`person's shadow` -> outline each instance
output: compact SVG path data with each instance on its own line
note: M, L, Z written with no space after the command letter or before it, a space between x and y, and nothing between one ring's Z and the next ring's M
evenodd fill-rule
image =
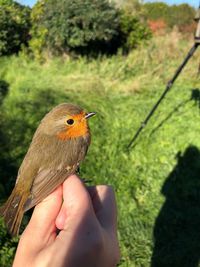
M161 192L165 197L166 199L160 211L155 223L154 230L154 247L151 262L151 267L198 267L200 260L200 152L198 148L194 146L189 146L181 156L180 151L177 156L177 164L166 180L162 188Z

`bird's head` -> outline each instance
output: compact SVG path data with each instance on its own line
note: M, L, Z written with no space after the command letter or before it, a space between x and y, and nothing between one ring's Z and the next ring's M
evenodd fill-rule
M88 119L96 114L93 112L88 113L84 111L81 107L68 103L64 103L57 106L53 109L46 115L42 121L41 125L43 130L46 134L55 135L58 139L63 140L65 140L69 138L73 138L87 135L89 132Z

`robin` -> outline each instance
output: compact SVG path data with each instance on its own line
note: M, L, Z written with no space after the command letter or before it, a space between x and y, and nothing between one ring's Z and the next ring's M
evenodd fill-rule
M34 135L29 148L19 169L15 186L10 196L5 204L0 209L0 215L4 217L4 220L10 234L14 236L18 234L24 212L35 206L46 197L70 175L76 172L80 163L84 158L87 152L90 141L90 132L87 119L96 114L94 112L88 113L78 106L67 103L63 103L54 108L43 118Z

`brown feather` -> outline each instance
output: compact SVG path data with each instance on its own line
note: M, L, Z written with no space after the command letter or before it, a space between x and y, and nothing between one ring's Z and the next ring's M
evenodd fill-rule
M17 187L15 187L12 192L6 203L0 208L0 216L4 216L4 220L9 232L11 235L12 236L18 235L19 231L19 228L23 217L24 211L24 207L25 203L27 200L28 195L24 194L25 193L21 194L22 193L18 192Z

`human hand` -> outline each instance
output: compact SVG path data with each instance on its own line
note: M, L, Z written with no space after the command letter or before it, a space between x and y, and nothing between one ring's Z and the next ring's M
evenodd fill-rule
M114 193L111 187L107 186L96 186L87 188L76 175L71 175L66 181L44 200L35 207L31 220L23 233L20 239L13 265L13 267L81 267L115 267L119 259L119 250L116 229L117 229L116 216L116 206ZM57 229L61 230L57 235Z

